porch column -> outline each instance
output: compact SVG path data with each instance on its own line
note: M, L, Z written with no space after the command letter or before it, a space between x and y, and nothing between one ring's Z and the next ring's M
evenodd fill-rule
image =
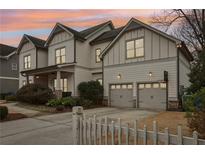
M26 84L29 84L29 75L26 75Z
M56 94L57 98L61 98L62 97L62 93L61 89L60 85L61 87L61 72L59 71L57 71L56 82Z

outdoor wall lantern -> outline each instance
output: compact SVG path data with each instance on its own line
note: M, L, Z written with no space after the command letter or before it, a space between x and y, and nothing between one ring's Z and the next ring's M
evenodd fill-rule
M149 76L152 77L153 73L151 72L149 72Z
M40 76L36 76L37 80L39 77Z
M121 74L118 74L117 77L117 79L121 79Z
M181 48L182 46L180 43L176 45L178 47L176 48Z

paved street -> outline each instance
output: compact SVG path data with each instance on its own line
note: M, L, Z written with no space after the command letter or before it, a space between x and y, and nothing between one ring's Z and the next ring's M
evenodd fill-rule
M72 113L59 113L61 114L56 114L29 118L12 121L8 122L0 123L0 144L36 144L34 145L43 144L72 144ZM157 114L157 112L141 110L131 109L123 109L111 108L103 107L105 108L100 108L85 110L84 113L88 116L95 114L99 117L107 116L111 118L121 118L125 121L128 121L136 119L141 119L151 115Z

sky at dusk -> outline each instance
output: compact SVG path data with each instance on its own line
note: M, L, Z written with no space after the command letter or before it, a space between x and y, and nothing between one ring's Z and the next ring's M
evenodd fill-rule
M149 24L153 15L159 13L161 10L143 10L139 9L137 10L0 10L0 43L6 44L14 46L18 46L19 42L24 34L28 34L42 39L46 39L57 21L79 31L84 29L109 20L112 20L115 27L123 26L132 16L144 22Z

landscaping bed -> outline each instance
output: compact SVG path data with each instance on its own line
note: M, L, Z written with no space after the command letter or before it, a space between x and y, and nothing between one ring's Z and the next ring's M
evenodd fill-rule
M27 118L27 116L23 114L19 113L9 113L5 119L4 120L0 120L0 122L10 121L15 120L22 119L23 118Z

